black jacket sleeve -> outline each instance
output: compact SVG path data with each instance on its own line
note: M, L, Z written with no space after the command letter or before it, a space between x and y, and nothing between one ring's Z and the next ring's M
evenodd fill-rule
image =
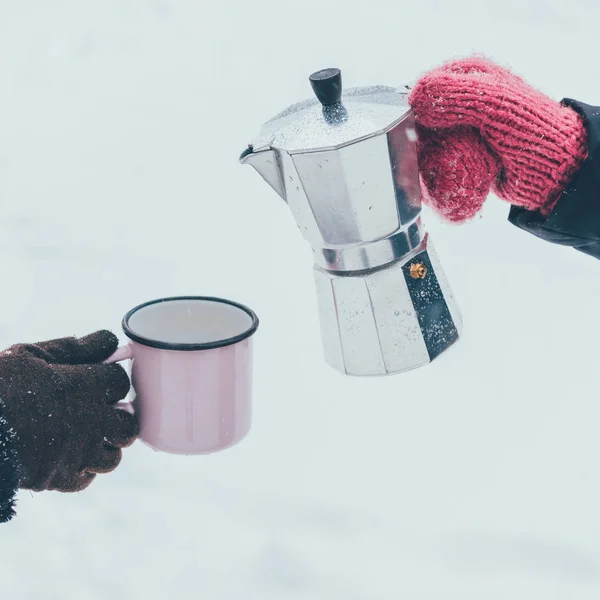
M569 246L594 257L600 259L600 107L590 106L574 100L566 99L562 103L577 111L584 119L588 133L589 148L587 158L560 197L552 213L546 218L536 211L529 211L523 208L512 206L509 215L509 221L518 227L540 238L553 243Z
M0 524L9 521L15 514L15 496L19 486L20 476L19 462L18 462L14 431L10 428L4 417L4 408L0 400Z

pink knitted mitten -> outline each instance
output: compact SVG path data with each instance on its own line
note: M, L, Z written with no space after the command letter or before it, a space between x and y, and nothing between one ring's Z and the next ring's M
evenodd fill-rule
M554 101L530 87L519 77L483 58L472 58L452 62L430 72L420 79L411 93L409 100L415 114L419 137L419 159L423 200L446 219L455 222L464 222L477 214L491 190L501 198L515 205L549 214L562 192L587 156L587 135L584 123L575 111Z

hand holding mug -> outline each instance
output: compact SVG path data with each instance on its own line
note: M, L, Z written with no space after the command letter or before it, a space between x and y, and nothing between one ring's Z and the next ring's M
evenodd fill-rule
M80 339L68 338L33 344L16 345L0 354L0 401L4 418L12 433L10 441L14 444L19 487L36 491L51 490L73 492L85 489L98 474L113 471L121 461L121 449L133 443L138 433L137 419L128 412L115 408L116 404L127 396L130 388L129 377L120 365L102 363L116 351L118 338L108 331L101 331Z

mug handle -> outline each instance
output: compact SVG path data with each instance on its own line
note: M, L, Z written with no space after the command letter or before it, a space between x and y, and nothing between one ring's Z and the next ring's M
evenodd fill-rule
M110 364L132 359L133 357L133 348L132 344L126 344L126 345L119 347L114 354L104 361L104 364ZM131 414L135 414L132 402L126 401L125 400L116 404L115 408L127 411Z
M105 364L110 364L127 360L131 360L133 357L133 348L132 344L127 344L120 347L116 350L114 354L110 356L106 361L105 359Z

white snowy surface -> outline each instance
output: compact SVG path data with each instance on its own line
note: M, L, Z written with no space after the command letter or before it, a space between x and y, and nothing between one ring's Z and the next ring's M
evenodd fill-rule
M310 254L285 206L252 170L237 163L238 154L264 121L289 104L310 95L307 74L326 65L342 67L346 85L403 84L448 58L481 52L514 69L548 94L600 104L600 78L597 74L599 5L596 0L485 0L355 1L195 0L2 0L0 7L0 345L93 331L104 326L118 331L121 315L138 302L169 294L211 294L227 296L251 305L263 319L256 345L256 418L250 437L237 448L205 459L158 455L139 443L127 452L121 467L79 495L21 493L18 518L0 529L0 599L75 600L194 598L216 600L592 600L600 594L600 317L600 263L568 249L549 246L507 224L505 204L491 198L483 217L465 228L442 225L428 211L424 217L465 315L465 339L450 353L424 369L386 379L346 379L322 362Z

